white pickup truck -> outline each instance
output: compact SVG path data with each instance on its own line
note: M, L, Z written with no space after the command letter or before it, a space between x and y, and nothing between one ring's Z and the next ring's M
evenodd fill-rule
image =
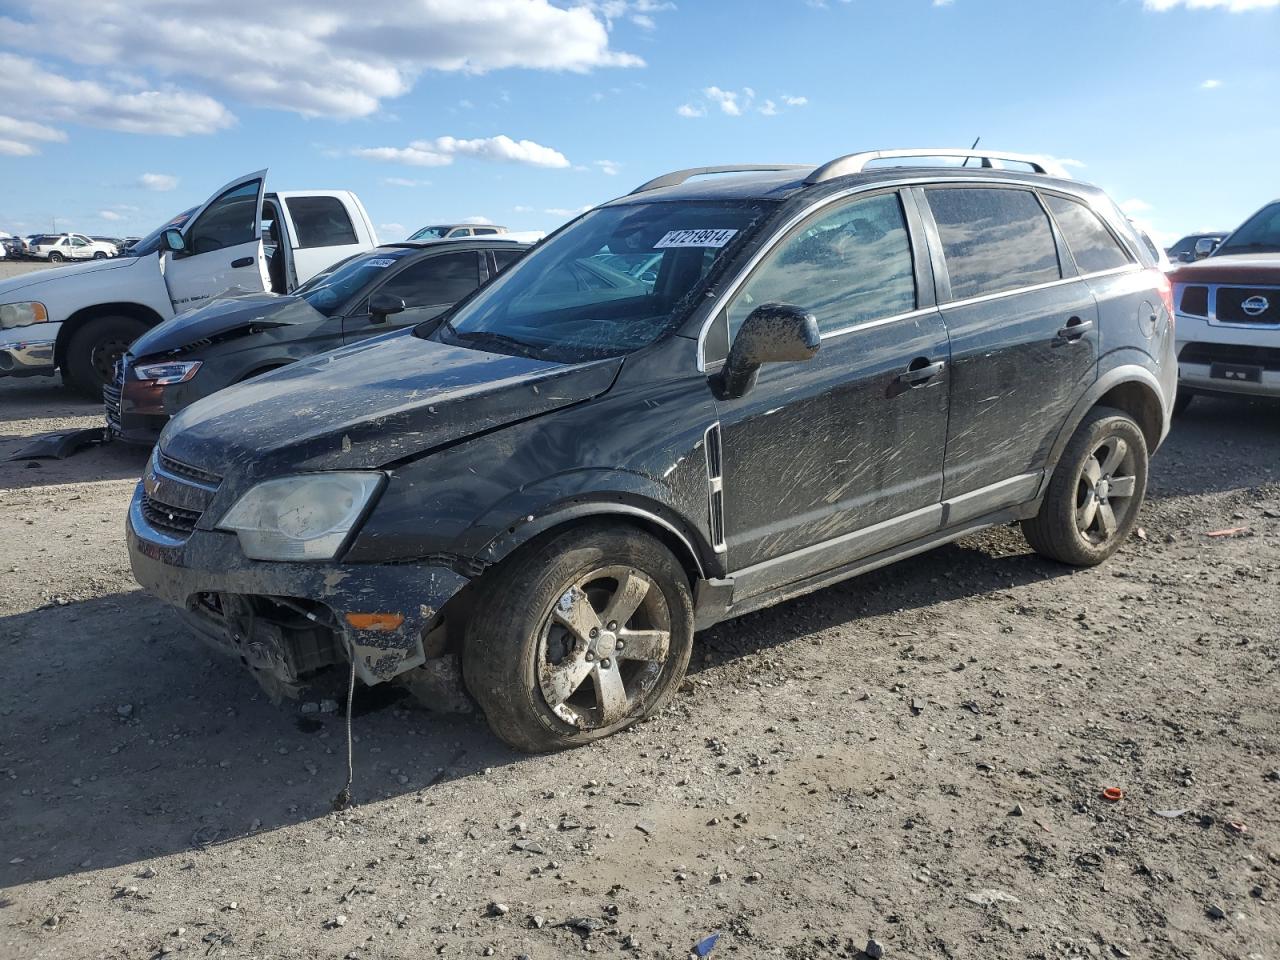
M100 399L102 386L111 380L116 360L144 330L220 294L269 291L285 294L339 260L377 245L376 233L360 200L350 191L266 191L266 169L236 179L213 194L204 204L183 212L116 258L34 272L0 281L0 376L50 375L59 369L66 383L89 398Z

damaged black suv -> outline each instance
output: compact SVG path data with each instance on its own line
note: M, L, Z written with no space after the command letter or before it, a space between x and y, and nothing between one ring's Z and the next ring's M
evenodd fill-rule
M167 425L130 507L127 536L136 579L179 608L205 639L240 658L272 693L295 696L325 668L348 665L366 685L400 678L427 699L457 670L498 736L526 751L578 745L619 730L659 708L683 678L695 631L994 525L1018 520L1037 553L1074 566L1101 563L1131 533L1146 490L1148 457L1167 432L1176 376L1169 284L1123 215L1099 190L1058 176L1052 164L1029 157L933 149L857 153L817 167L713 167L670 173L577 218L472 297L416 329L311 358L195 403Z

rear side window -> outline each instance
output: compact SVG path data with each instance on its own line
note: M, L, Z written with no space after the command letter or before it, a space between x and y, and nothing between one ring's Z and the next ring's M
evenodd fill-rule
M524 251L516 250L494 250L493 254L496 264L497 272L501 272L513 263L519 260L523 255Z
M308 248L349 245L357 243L354 227L342 201L335 197L294 197L285 200L296 231L299 248Z
M930 207L937 225L949 274L953 300L1002 292L1061 279L1056 246L1048 216L1034 194L1025 190L982 188L948 188L926 190Z
M410 266L387 283L381 291L403 299L407 307L454 304L480 285L479 256L473 250L430 257Z
M791 304L813 312L823 333L916 309L914 268L908 231L897 194L887 194L849 203L832 213L820 214L782 243L736 295L727 312L730 332L735 333L752 309L769 301Z
M1093 211L1083 203L1063 197L1048 195L1044 199L1052 212L1081 273L1086 274L1126 266L1131 262L1129 257ZM1148 241L1153 257L1158 258L1153 246Z

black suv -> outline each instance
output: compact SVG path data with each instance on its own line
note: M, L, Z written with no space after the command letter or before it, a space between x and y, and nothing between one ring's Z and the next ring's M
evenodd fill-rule
M667 174L570 222L478 293L410 333L308 359L189 406L167 426L129 509L128 542L136 579L180 609L203 637L240 658L272 693L296 695L322 668L347 663L366 685L399 678L424 692L455 663L496 734L531 751L582 744L621 729L661 707L684 675L695 631L994 525L1018 520L1036 552L1071 565L1099 564L1130 535L1146 490L1148 458L1167 432L1176 379L1169 285L1123 215L1099 190L1054 175L1050 164L1025 157L933 149L853 154L817 167L712 167ZM610 267L618 255L658 257L641 277Z

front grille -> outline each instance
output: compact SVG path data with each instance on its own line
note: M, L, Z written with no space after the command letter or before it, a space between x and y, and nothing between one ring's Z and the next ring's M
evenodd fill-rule
M221 483L221 476L213 473L173 459L167 456L162 452L157 451L158 462L161 469L176 476L192 481L198 484L214 487Z
M144 492L142 502L142 514L150 525L165 532L183 537L189 536L193 531L202 514L196 511L188 510L160 503Z
M124 393L124 384L125 364L124 360L117 360L115 366L115 379L102 387L102 406L106 412L106 423L112 430L120 430L120 398Z
M1216 319L1221 322L1248 324L1275 325L1280 324L1280 289L1218 286L1216 298ZM1252 309L1246 310L1246 305Z
M1210 364L1219 363L1260 366L1269 371L1280 371L1280 348L1274 348L1232 344L1221 344L1202 342L1192 342L1185 345L1178 358L1180 363Z
M1208 317L1208 287L1200 285L1188 285L1183 288L1180 301L1179 311L1185 315L1204 317Z

